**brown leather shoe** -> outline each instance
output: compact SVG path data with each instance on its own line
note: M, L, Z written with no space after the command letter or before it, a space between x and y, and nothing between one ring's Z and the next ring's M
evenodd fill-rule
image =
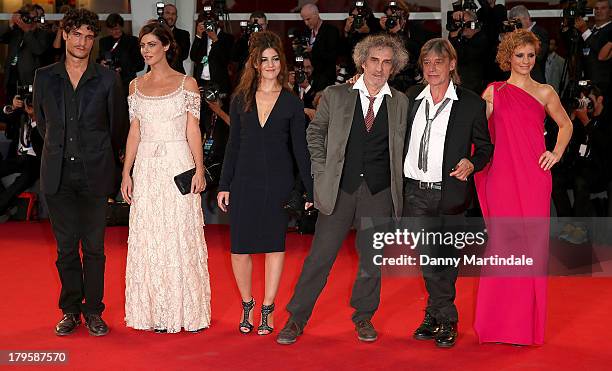
M301 325L292 319L290 318L287 322L283 328L279 333L277 337L277 343L284 345L292 344L296 342L298 336L300 336L303 332L303 325Z
M57 324L55 328L55 334L58 336L64 336L73 333L76 329L81 323L81 318L79 313L65 313L62 318Z
M95 336L102 336L106 335L109 331L108 325L104 322L99 314L90 314L85 316L86 326L90 335Z
M377 340L377 333L373 325L369 319L359 321L355 324L355 328L357 332L358 340L365 342L372 342Z

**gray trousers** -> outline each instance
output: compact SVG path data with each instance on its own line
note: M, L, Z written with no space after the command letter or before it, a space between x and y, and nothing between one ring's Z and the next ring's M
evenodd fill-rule
M356 242L356 247L359 254L359 268L353 287L350 303L355 310L352 318L353 322L369 319L373 316L379 305L381 284L381 269L372 262L375 252L372 245L371 231L360 232L361 217L392 217L392 201L390 187L372 196L364 180L357 190L352 195L340 190L334 211L331 215L319 214L316 225L315 234L309 255L306 259L292 298L287 307L292 319L304 326L311 315L315 304L326 283L330 271L345 238L352 226L357 229Z

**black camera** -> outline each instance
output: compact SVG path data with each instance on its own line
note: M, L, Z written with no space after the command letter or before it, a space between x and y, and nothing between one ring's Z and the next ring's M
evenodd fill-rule
M575 96L571 98L569 102L571 110L582 109L586 108L588 112L592 112L594 108L594 104L592 100L588 97L594 87L590 80L579 80L574 87L573 91L576 92Z
M520 20L518 18L514 18L502 22L501 29L501 33L505 33L512 32L518 29L522 28L522 24Z
M366 21L366 10L365 5L363 1L355 1L350 13L349 12L349 16L353 15L353 22L351 28L352 32L353 31L357 30L363 27ZM357 10L357 14L352 13L353 10Z
M346 83L351 76L349 74L346 66L340 66L337 72L336 81L335 80L335 85L343 84Z
M108 51L104 53L103 60L105 63L106 67L107 67L112 70L116 70L119 68L119 64L118 59L111 51Z
M18 85L17 88L17 94L21 100L23 100L25 105L30 106L32 105L33 89L33 85L29 84L31 85Z
M263 26L258 23L256 20L251 23L247 21L241 21L240 23L240 27L243 35L247 36L247 37L254 33L263 31Z
M156 5L156 13L158 18L158 22L162 23L166 23L165 18L164 20L163 15L165 7L165 3L161 2L157 2Z
M205 99L208 102L215 102L225 98L228 94L221 93L219 85L216 83L212 82L204 86L200 87L201 97Z
M204 6L202 11L199 15L196 23L203 23L206 32L216 32L217 28L218 21L218 17L216 15L213 11L211 6Z
M593 11L593 9L587 7L587 0L569 0L565 1L561 1L567 4L563 9L562 16L566 19L574 19L580 17L584 17L588 14L591 14Z
M29 12L25 10L19 10L19 12L18 12L20 16L22 21L26 24L40 23L44 23L46 21L45 20L44 16L31 16L30 12Z
M304 60L303 56L296 56L295 59L294 71L295 77L295 82L297 85L301 84L305 81L307 80L307 75L304 68Z
M463 29L477 29L482 27L482 24L477 19L473 21L465 21L464 16L459 20L455 20L453 17L453 13L460 11L470 11L475 15L478 8L474 0L459 0L452 3L453 10L447 12L447 17L446 30L450 32L454 32Z
M385 23L385 28L387 31L392 29L396 27L400 23L401 15L401 10L395 1L390 1L388 5L385 9L385 14L388 14Z
M288 33L288 37L291 43L295 56L303 56L307 49L310 41L309 37L298 31L294 29L290 29Z

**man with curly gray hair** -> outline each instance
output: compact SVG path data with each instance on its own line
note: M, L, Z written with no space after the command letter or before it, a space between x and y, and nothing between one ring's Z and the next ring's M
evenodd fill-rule
M352 317L359 341L370 342L377 340L377 333L371 321L380 301L381 269L373 263L374 251L365 233L359 230L361 217L400 217L402 213L402 160L408 108L408 101L404 94L390 87L387 82L392 75L402 70L407 62L408 55L403 46L395 37L387 35L376 35L367 37L356 45L353 57L361 76L354 85L346 84L331 86L324 91L315 117L308 127L307 134L308 145L311 156L311 170L314 180L314 200L316 208L320 210L312 246L291 300L287 307L291 316L276 340L281 344L293 344L302 332L311 314L316 301L325 285L331 268L346 235L353 226L357 229L356 247L359 252L359 274L353 286L351 305L355 310Z

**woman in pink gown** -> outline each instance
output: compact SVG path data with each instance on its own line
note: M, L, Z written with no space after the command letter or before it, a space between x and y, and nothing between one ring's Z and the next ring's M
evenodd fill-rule
M526 345L543 344L546 312L546 272L548 249L548 222L550 214L550 200L552 184L550 168L560 160L572 134L572 124L561 104L558 96L551 86L533 81L530 76L540 44L536 36L530 31L520 29L505 35L499 47L496 59L502 69L512 73L507 82L496 82L489 85L482 96L486 101L491 137L495 147L492 160L488 168L476 174L475 179L479 199L489 232L489 241L485 255L505 257L524 254L534 259L534 267L494 268L483 268L478 291L474 326L480 342L495 342ZM559 133L556 145L552 152L546 150L544 139L544 121L547 114L559 125Z

